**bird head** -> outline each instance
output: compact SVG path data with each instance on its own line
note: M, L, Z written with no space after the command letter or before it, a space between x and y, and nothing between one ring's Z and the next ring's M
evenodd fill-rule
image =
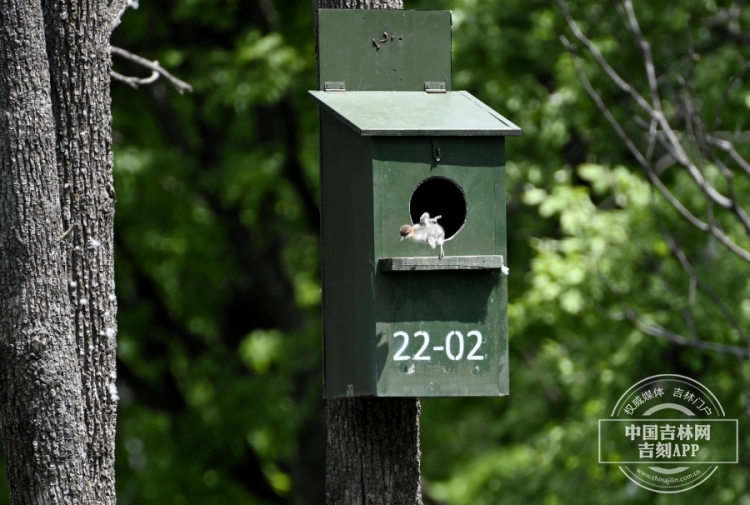
M414 231L412 226L410 225L402 225L400 229L401 240L403 240L413 235Z

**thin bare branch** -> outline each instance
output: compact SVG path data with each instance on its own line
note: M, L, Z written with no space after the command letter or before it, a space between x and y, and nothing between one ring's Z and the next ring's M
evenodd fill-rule
M662 120L665 120L662 109L659 91L659 87L657 82L655 69L651 52L650 45L642 34L639 24L634 12L631 0L624 0L623 4L628 16L630 27L644 56L644 60L650 89L653 107L662 116Z
M579 40L586 46L603 69L622 89L630 93L642 107L661 127L662 135L657 134L657 139L662 146L679 164L688 169L688 172L709 198L709 202L713 202L724 208L734 211L743 223L744 211L733 201L717 192L705 179L686 154L677 136L662 113L649 105L637 91L614 72L593 45L589 39L585 37L571 17L562 0L556 0L568 21L569 26ZM603 114L627 148L645 170L650 181L681 215L700 230L709 232L730 250L746 261L750 263L750 252L739 246L711 219L706 223L695 216L667 189L655 173L650 163L617 121L599 95L594 89L581 67L575 46L574 47L563 34L560 39L573 58L577 73L589 95Z
M733 44L746 47L750 46L750 37L741 30L740 23L743 2L734 1L729 8L719 9L713 17L708 19L707 25L711 32L722 37L726 37Z
M737 331L742 338L750 345L750 339L734 317L729 309L723 301L697 274L683 251L669 233L660 226L661 233L673 254L690 277L692 286L694 282L711 300L719 309L727 320Z
M750 355L750 349L737 346L716 343L699 339L689 339L681 335L672 332L655 323L647 323L640 319L636 313L626 306L624 312L627 318L641 331L651 336L664 339L674 343L680 345L715 351L734 355L739 357L746 358Z
M181 95L186 91L191 92L193 87L177 78L160 66L159 61L150 61L123 49L115 46L111 46L111 51L113 55L117 55L136 63L151 70L152 74L147 78L143 78L127 77L112 71L112 77L118 80L125 82L133 87L137 87L142 84L150 84L157 80L159 76L163 77L171 83Z
M750 236L750 218L737 200L734 189L734 173L723 163L714 156L713 151L709 146L704 125L695 105L698 99L690 81L678 75L678 81L687 93L687 97L680 96L678 93L674 93L677 101L682 104L685 117L685 124L688 134L691 138L690 144L696 151L694 158L701 162L701 152L705 152L716 165L728 181L728 198L716 192L721 198L712 198L713 202L732 212L744 227L746 233ZM725 199L728 206L721 203ZM710 191L705 194L711 197ZM703 181L710 187L710 183ZM700 179L704 180L701 174Z
M108 7L106 13L108 20L107 26L110 34L120 23L122 17L127 9L131 7L135 9L138 9L138 0L113 0Z
M646 158L649 163L651 162L657 134L657 126L658 122L653 118L648 128L649 134L649 141L647 149Z
M691 85L686 85L689 91L691 96L690 100L684 100L689 117L686 123L691 128L691 132L694 140L693 145L708 156L708 158L720 171L727 181L727 193L732 205L729 209L737 218L744 227L746 234L750 235L750 218L744 208L739 204L735 190L735 179L734 172L721 160L716 156L713 149L701 117L695 109L694 105L697 99Z
M660 175L670 168L676 164L676 161L672 155L666 152L664 155L660 157L654 165L654 171L656 175Z
M681 87L687 95L686 97L677 92L673 92L673 98L680 108L684 117L684 123L687 136L690 141L689 146L692 152L692 158L701 166L703 162L702 152L699 148L698 131L700 120L696 111L695 103L696 101L690 81L683 76L678 74L676 78Z
M646 159L617 121L599 95L594 89L584 72L582 68L575 48L563 34L560 39L564 46L570 53L575 65L576 71L584 86L587 92L600 110L605 116L628 149L641 165L645 166L649 165Z
M622 311L623 315L634 324L637 329L648 335L663 339L678 345L715 351L734 355L740 358L745 358L750 357L750 348L717 343L696 338L689 339L681 335L668 330L654 322L646 322L629 306L618 289L614 286L606 276L602 275L604 281L617 299Z
M650 164L627 134L598 94L594 89L581 67L575 48L570 43L565 36L561 36L561 41L566 48L571 53L577 73L587 92L591 98L616 132L618 136L641 166L645 169L651 183L657 187L670 204L674 206L679 213L695 226L703 231L710 231L710 226L699 219L683 206L681 202L666 188L658 177L654 172ZM748 259L750 262L750 254L748 254Z
M641 249L653 264L653 270L666 290L671 296L674 301L675 305L683 305L678 309L681 314L693 340L699 339L695 325L695 320L693 314L693 306L689 303L686 305L680 302L680 296L675 290L662 269L659 261L651 255L648 248L636 237L635 239L639 244ZM691 285L693 279L691 277Z
M705 194L712 202L721 207L732 212L738 218L748 234L750 234L750 220L742 207L733 199L723 195L716 190L703 176L699 169L687 156L681 144L673 142L664 135L657 135L657 139L662 147L673 157L675 161L687 169L688 173Z
M649 43L642 34L637 18L634 12L631 0L623 0L622 3L628 18L628 27L643 55L652 101L650 105L653 117L659 121L662 130L669 140L672 145L673 155L678 162L687 168L693 177L697 180L703 177L692 164L667 119L662 108L659 90L659 85L656 76L656 72Z
M623 79L619 75L608 63L603 57L591 40L584 35L572 17L566 6L562 0L555 0L562 12L570 29L578 40L587 48L599 65L607 74L621 89L627 93L645 110L653 117L657 113L639 92Z
M719 168L722 174L726 179L728 183L728 188L729 198L736 202L736 197L734 191L734 182L735 176L733 171L729 169L725 162L718 158L713 147L708 140L708 134L704 124L699 115L696 115L695 119L696 137L696 141L702 152L706 155L709 160Z
M649 41L644 37L631 0L619 0L618 10L642 54L647 78L650 100L646 98L630 83L618 74L574 21L563 0L555 0L575 38L583 45L610 80L629 96L647 115L646 120L639 117L635 120L648 132L646 152L642 152L611 112L591 83L582 68L575 46L562 36L561 41L572 56L576 71L588 94L631 154L644 169L649 181L678 213L695 227L712 235L726 247L745 261L750 262L750 252L732 241L714 215L714 207L720 207L733 213L750 236L750 219L744 209L738 204L734 189L734 172L715 156L712 147L722 150L749 175L750 165L737 151L732 143L707 134L696 106L698 102L692 87L691 72L679 82L686 92L674 94L681 118L685 123L685 131L675 130L663 110L660 86L671 87L665 77L658 77ZM686 337L640 317L625 301L617 289L605 278L607 284L618 299L623 311L622 316L628 319L643 333L681 345L731 354L743 359L750 357L750 347L726 345L700 339L695 328L692 311L695 304L695 295L698 287L709 297L745 341L750 341L722 300L697 274L684 253L669 234L661 230L672 252L690 278L688 305L681 311L692 338ZM706 197L706 222L697 217L680 202L662 182L653 167L654 150L657 144L667 153L659 158L682 166ZM719 191L704 175L701 169L710 160L717 165L728 182L728 196ZM695 56L690 39L690 64ZM668 290L672 291L666 279L661 276Z
M683 217L700 230L709 232L717 238L725 246L744 260L750 263L750 252L737 245L726 235L722 229L711 223L705 223L692 214L664 185L654 171L652 167L612 114L599 95L594 89L581 67L575 48L563 34L560 38L564 46L571 53L577 73L587 92L623 142L638 162L645 170L650 182L660 191L665 198Z
M142 85L150 84L157 80L159 76L158 72L153 71L150 77L144 78L133 77L125 76L114 71L111 71L111 77L116 80L123 82L134 88L138 88L141 84Z
M709 144L729 154L735 163L743 169L743 171L750 175L750 163L739 154L735 148L732 142L718 138L712 135L707 135L706 138Z
M555 0L564 16L569 27L576 37L589 51L599 65L605 72L621 89L629 94L643 110L659 123L663 136L659 137L661 145L670 152L677 162L684 167L695 182L712 201L721 207L733 211L739 218L750 234L750 219L743 219L743 212L735 202L720 193L704 178L702 173L687 154L678 137L663 112L661 102L655 68L649 43L643 36L632 6L632 0L623 0L623 5L627 13L629 24L629 28L643 54L651 95L651 104L629 83L622 78L607 62L590 39L585 36L576 23L562 0ZM572 45L568 44L569 50Z

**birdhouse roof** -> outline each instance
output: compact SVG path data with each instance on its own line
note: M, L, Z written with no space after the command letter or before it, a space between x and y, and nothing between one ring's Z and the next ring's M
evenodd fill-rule
M341 92L309 91L312 96L320 105L358 133L364 136L519 136L522 130L510 121L490 108L466 91L458 91L439 93L431 93L415 91L349 91Z

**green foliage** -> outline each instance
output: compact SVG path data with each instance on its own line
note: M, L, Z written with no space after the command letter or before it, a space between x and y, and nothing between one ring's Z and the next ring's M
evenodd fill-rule
M661 326L690 339L693 333L711 342L748 346L735 327L750 328L745 302L750 286L747 264L684 221L647 181L642 171L586 93L558 37L562 34L573 40L558 9L547 2L503 1L443 3L454 11L454 72L458 88L467 88L521 125L524 136L508 141L510 264L511 397L499 400L423 400L423 471L432 484L426 491L441 503L459 504L568 503L750 503L745 472L747 445L740 447L740 465L724 467L703 486L679 495L656 495L632 485L620 471L597 463L597 418L607 418L619 395L638 380L659 373L680 373L704 381L723 402L729 417L738 417L744 426L748 364L729 355L683 347L643 334L624 315L630 308L644 324ZM657 67L672 81L691 74L705 123L713 126L717 110L725 129L742 129L747 112L741 85L728 86L748 56L748 47L722 42L707 27L709 18L727 5L692 2L666 4L637 2L635 6L643 31L654 49ZM616 70L648 96L643 59L612 4L597 2L567 2L573 16ZM582 67L615 116L635 139L643 138L631 118L636 110L591 59L584 58ZM685 172L672 167L662 175L677 198L699 216L705 211L705 197ZM703 291L690 289L690 278L667 243L665 234L679 244L697 274L726 305L737 325ZM732 218L721 217L734 240L747 245L747 237ZM715 167L705 166L706 177L725 193ZM686 56L689 42L700 48L700 60L691 64ZM665 108L673 114L676 107L668 96ZM746 23L750 14L744 8L741 19ZM736 182L747 190L747 178Z
M642 324L725 345L747 346L743 332L750 330L750 283L747 264L680 217L644 174L586 92L559 37L573 39L557 6L542 0L414 0L408 8L449 8L453 11L454 89L467 89L522 127L524 136L507 142L511 380L511 397L423 400L421 447L427 504L594 504L749 503L746 400L750 363L730 355L678 345L646 334L625 316L630 309ZM205 504L323 503L324 420L320 389L320 297L317 200L317 116L304 91L315 87L312 7L308 1L154 0L126 13L112 43L157 61L194 87L193 94L179 95L162 82L135 90L113 81L113 101L117 203L118 372L121 401L118 420L117 485L122 504ZM657 373L680 373L702 381L720 398L730 418L740 418L740 464L723 466L704 486L675 496L653 494L632 485L618 469L597 464L597 419L606 418L621 393L638 380ZM634 6L665 84L680 89L680 78L690 77L704 123L731 132L746 129L750 97L741 77L732 81L750 56L746 35L734 40L721 30L730 1L638 2ZM644 95L649 94L643 60L613 3L581 0L566 5L605 58ZM585 54L581 67L627 133L640 142L645 136L633 117L641 113ZM706 197L683 170L666 165L661 175L674 195L694 213L705 214ZM695 289L667 237L680 247L697 274L728 307L719 308L705 290ZM716 210L727 233L747 249L750 240L735 220ZM702 164L706 178L724 193L728 189L718 167ZM130 76L144 71L117 59L115 69ZM679 102L666 96L665 111L678 117ZM742 6L737 23L744 28L750 23L750 9ZM748 178L736 180L736 194L750 193ZM0 476L0 504L7 497L4 472ZM691 46L699 57L686 57Z

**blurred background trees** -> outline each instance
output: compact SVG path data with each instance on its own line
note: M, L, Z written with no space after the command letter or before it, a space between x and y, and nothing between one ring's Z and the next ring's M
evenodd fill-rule
M714 225L741 249L750 250L750 238L737 213L714 203L659 137L664 130L597 63L555 3L541 0L407 0L405 8L442 8L454 11L454 89L467 89L523 128L523 137L508 141L511 397L423 400L421 425L425 503L442 504L750 503L747 415L749 404L750 264L713 235L693 226L653 183L649 169L687 211ZM315 83L312 5L308 0L151 0L126 13L112 43L155 61L194 86L193 94L180 95L162 80L138 90L113 82L115 154L117 287L119 303L118 370L121 401L118 420L117 487L122 504L322 504L325 431L320 386L320 310L316 109L305 94ZM750 8L737 1L638 2L633 5L644 40L649 40L664 113L690 159L710 185L748 209L750 177L729 151L716 148L710 156L700 143L708 135L734 144L738 156L749 157ZM729 417L740 418L740 464L724 466L704 486L675 496L653 494L632 485L618 469L596 464L597 419L606 417L621 393L638 380L657 373L679 373L702 381L722 402ZM620 76L651 101L644 56L621 3L584 0L564 4L584 36ZM647 170L588 93L581 74L649 165ZM149 73L115 56L115 71L129 75ZM4 471L0 475L0 504L8 501Z

